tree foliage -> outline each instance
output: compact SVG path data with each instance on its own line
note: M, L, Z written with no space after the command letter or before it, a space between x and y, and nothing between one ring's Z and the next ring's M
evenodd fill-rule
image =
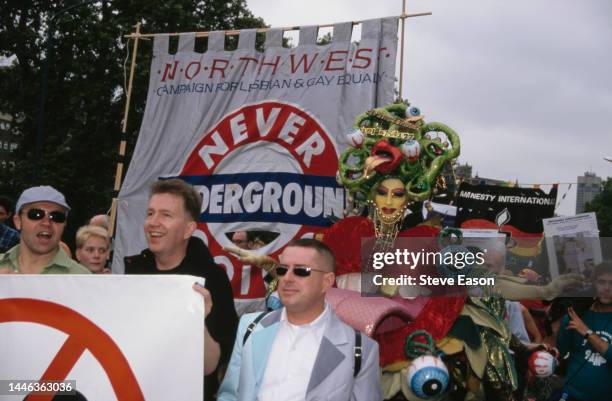
M94 214L106 212L110 208L125 99L124 65L127 55L125 34L133 33L135 23L141 22L141 33L182 32L264 27L264 20L253 16L246 6L245 0L167 0L161 1L127 0L99 1L92 4L79 6L58 16L55 21L53 50L47 55L45 38L51 17L67 7L77 5L80 1L20 1L0 0L0 56L17 55L18 65L0 70L0 110L17 117L16 129L23 134L16 167L0 176L0 193L15 197L29 185L53 185L65 194L73 208L65 239L70 242L76 228ZM128 126L128 156L134 144L144 110L148 81L152 41L140 40ZM47 57L49 68L48 90L44 123L44 143L37 182L32 182L41 82L41 68Z
M600 231L600 237L612 237L612 177L610 177L603 183L603 190L590 202L586 204L585 211L590 212L595 212L597 217L598 227ZM611 245L608 242L607 246Z

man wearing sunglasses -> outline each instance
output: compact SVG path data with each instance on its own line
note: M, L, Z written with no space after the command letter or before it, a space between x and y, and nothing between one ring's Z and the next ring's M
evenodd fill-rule
M67 215L70 209L63 195L51 186L37 186L25 190L18 199L13 220L15 226L20 232L20 243L4 254L0 254L0 269L7 268L16 273L31 274L90 274L89 270L72 260L59 245L66 223Z
M333 286L335 279L335 259L327 246L313 239L301 239L289 243L280 256L280 263L275 270L279 278L278 291L284 307L264 315L260 313L248 314L241 319L229 366L218 396L218 401L324 400L337 401L360 400L376 401L382 400L379 370L379 354L377 343L339 320L325 299L326 292Z

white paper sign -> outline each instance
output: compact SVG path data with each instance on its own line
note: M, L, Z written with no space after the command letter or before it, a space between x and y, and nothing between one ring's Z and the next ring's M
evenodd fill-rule
M551 275L553 278L564 273L577 273L590 274L592 267L602 261L602 254L596 217L595 213L585 213L572 216L543 219L544 232L546 239L548 258L550 262Z

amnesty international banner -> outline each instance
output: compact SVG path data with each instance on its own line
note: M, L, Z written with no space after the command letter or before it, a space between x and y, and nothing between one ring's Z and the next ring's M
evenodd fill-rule
M75 390L87 400L125 401L164 400L203 400L203 354L204 306L202 297L191 288L194 282L201 279L189 276L47 275L0 275L0 400L23 400L28 392L28 381L49 380L65 382L64 390Z
M155 37L146 109L135 151L118 198L118 216L113 267L114 272L124 272L123 257L140 252L146 245L143 229L149 185L162 177L179 177L196 186L204 198L197 235L207 243L216 262L225 268L232 284L235 298L246 302L261 298L266 294L261 270L242 265L237 259L223 251L222 247L232 245L228 234L235 231L268 231L276 238L259 251L274 256L292 239L311 235L331 223L330 218L342 216L347 196L335 180L338 156L348 143L346 137L355 116L370 108L392 101L397 41L397 17L364 21L358 42L351 43L352 23L335 24L331 44L320 46L316 44L317 26L300 27L298 47L283 48L281 28L266 32L264 52L255 51L256 30L245 30L240 33L237 50L224 51L225 32L212 32L208 38L206 53L194 52L195 34L180 35L177 54L169 54L168 36Z
M460 185L457 197L457 212L456 223L457 227L472 229L494 229L506 235L508 240L507 268L517 271L534 265L542 250L543 228L543 219L553 217L557 195L556 185L547 193L538 188L503 187L499 186L481 185L475 186L464 182Z

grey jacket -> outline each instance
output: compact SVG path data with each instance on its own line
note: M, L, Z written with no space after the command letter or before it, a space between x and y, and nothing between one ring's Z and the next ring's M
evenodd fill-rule
M358 401L382 401L379 362L379 348L375 341L362 334L362 355L361 368L357 377L353 377L355 359L354 354L355 331L338 318L331 310L331 318L323 336L310 377L306 395L306 401ZM218 401L255 401L257 398L270 351L279 326L281 309L267 315L259 322L243 347L243 340L247 327L260 313L247 314L241 318L231 360L218 394Z

